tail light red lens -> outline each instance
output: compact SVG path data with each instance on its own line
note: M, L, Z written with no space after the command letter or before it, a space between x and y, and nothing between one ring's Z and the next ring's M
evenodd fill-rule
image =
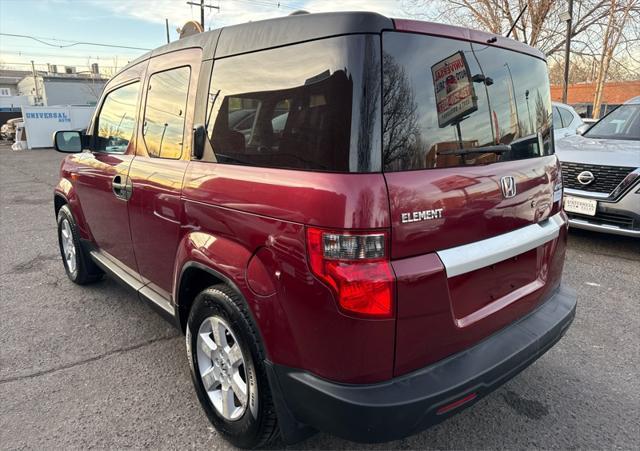
M313 228L307 228L307 244L309 261L312 272L333 290L340 308L346 313L366 317L391 317L393 313L393 305L395 277L388 259L388 236L386 232L360 232L354 233L330 231Z

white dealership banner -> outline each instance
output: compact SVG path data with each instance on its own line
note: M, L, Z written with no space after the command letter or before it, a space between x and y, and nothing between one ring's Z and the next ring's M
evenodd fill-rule
M459 51L431 66L432 75L436 99L439 127L444 127L459 120L464 116L476 110L477 108L477 98L476 98L472 79L464 53Z
M37 106L22 107L22 115L27 137L27 145L29 149L36 148L49 147L53 147L53 136L56 131L65 130L83 129L87 127L95 109L95 106L57 106L53 107Z

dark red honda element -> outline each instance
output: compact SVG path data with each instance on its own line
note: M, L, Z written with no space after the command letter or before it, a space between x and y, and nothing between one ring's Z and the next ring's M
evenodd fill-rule
M552 137L552 112L546 62L540 51L500 36L432 23L390 19L371 13L333 13L294 16L234 26L179 39L132 62L109 82L86 133L66 131L55 134L56 150L73 153L63 161L55 196L61 254L68 277L79 285L97 280L106 273L127 285L186 333L186 349L197 394L211 422L224 437L239 447L259 447L279 437L288 444L319 430L358 442L383 442L414 434L476 402L532 363L558 341L575 317L575 294L561 284L568 220L562 209L562 183Z

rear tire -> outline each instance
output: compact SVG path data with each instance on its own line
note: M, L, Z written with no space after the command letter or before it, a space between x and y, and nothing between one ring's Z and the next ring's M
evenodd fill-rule
M59 246L65 270L67 275L71 281L77 284L82 285L94 282L101 279L103 275L102 271L94 264L90 257L85 251L81 244L80 238L75 220L68 205L63 205L60 209L57 216Z
M189 316L186 333L187 352L192 378L197 395L210 421L221 435L233 445L243 448L255 448L264 446L278 438L279 432L275 410L264 365L265 356L255 327L244 302L236 292L226 285L216 285L202 291L195 299Z

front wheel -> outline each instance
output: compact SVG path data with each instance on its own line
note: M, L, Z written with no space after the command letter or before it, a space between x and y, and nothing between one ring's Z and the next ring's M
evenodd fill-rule
M102 277L102 272L93 263L82 247L74 218L68 206L65 205L60 208L57 219L58 227L58 235L60 251L65 269L66 273L70 280L77 284L82 285L98 280Z
M264 366L264 354L251 318L244 303L236 292L225 285L216 285L201 292L196 298L188 319L186 338L187 350L193 382L199 399L212 424L230 443L243 448L254 448L266 445L278 436L275 411Z

